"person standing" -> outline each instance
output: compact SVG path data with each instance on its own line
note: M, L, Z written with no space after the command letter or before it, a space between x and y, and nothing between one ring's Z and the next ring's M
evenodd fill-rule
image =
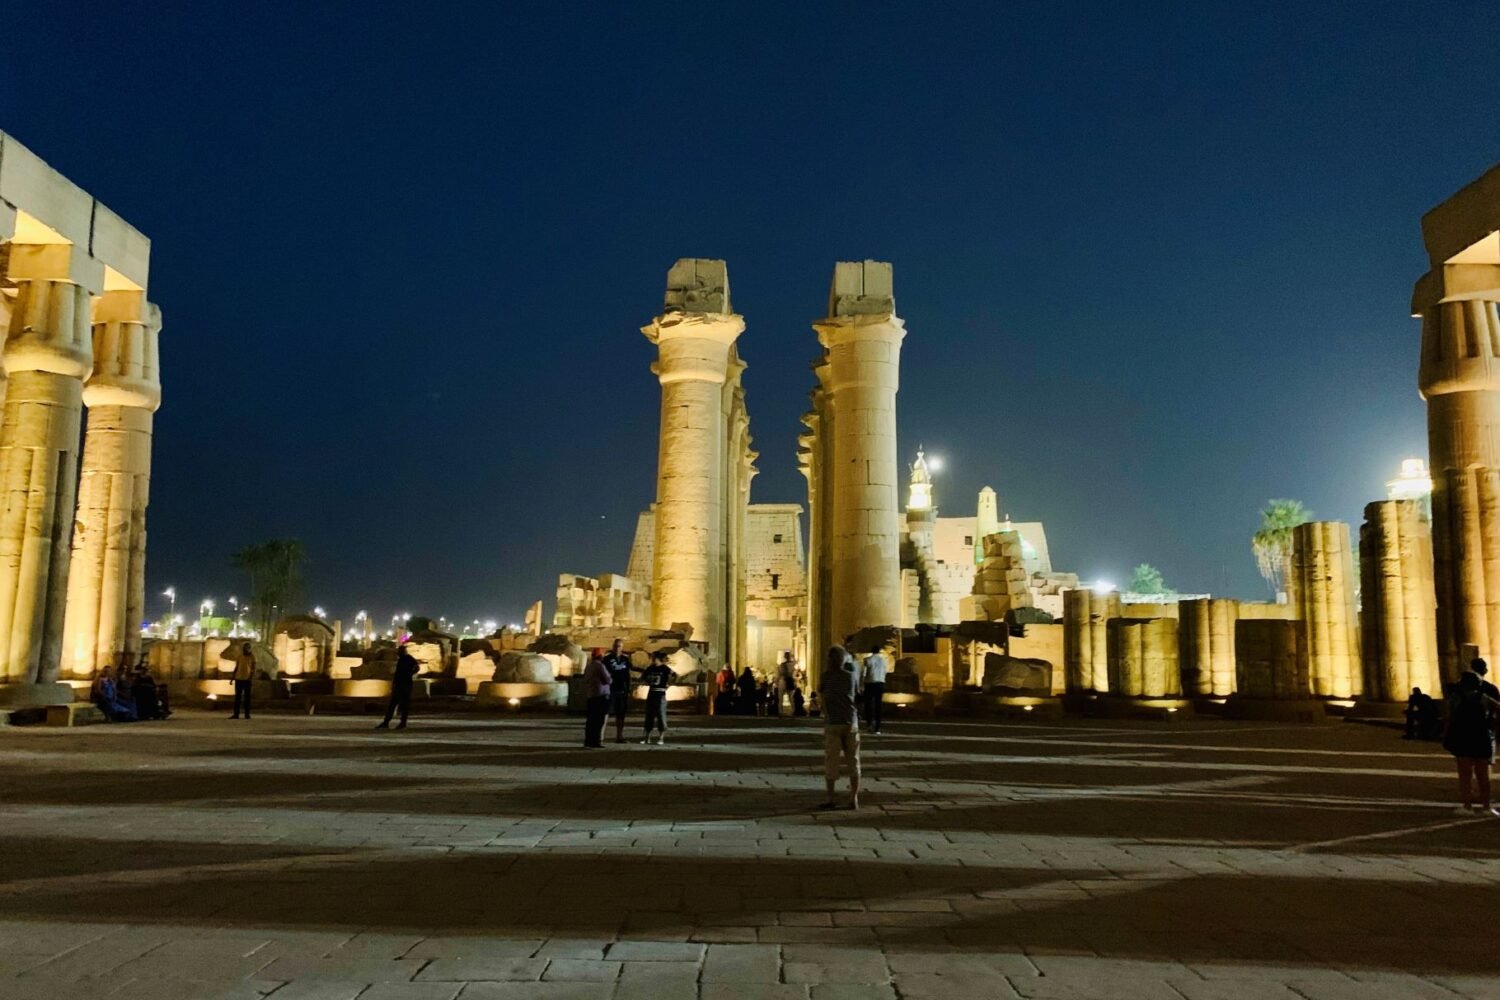
M420 664L410 653L405 645L401 645L391 681L391 690L384 719L376 728L381 729L389 729L394 714L399 710L401 720L395 728L406 729L413 687L415 678L420 669Z
M774 714L780 716L783 699L794 709L795 703L794 693L796 689L795 673L796 663L791 652L787 651L778 665L776 683L776 710Z
M866 701L866 725L870 732L880 734L883 711L883 700L888 662L883 648L865 658L862 677Z
M667 662L667 655L663 650L651 653L651 663L644 672L643 679L648 689L643 744L650 746L653 728L659 731L658 744L664 745L666 732L666 706L668 689L677 679Z
M758 683L750 667L745 665L738 679L738 709L741 714L756 715L759 701L758 694Z
M610 713L614 718L616 733L616 743L625 743L624 730L631 686L631 664L629 656L623 652L623 641L617 638L612 645L611 651L603 657L602 661L610 676Z
M1461 804L1457 811L1460 815L1500 815L1492 806L1490 788L1490 769L1495 753L1495 703L1484 690L1484 685L1478 672L1471 670L1461 675L1450 698L1448 723L1443 745L1455 758L1458 774ZM1479 805L1475 807L1476 791Z
M252 685L256 667L256 661L251 642L245 641L241 645L234 662L233 681L234 697L232 719L239 719L242 708L246 720L251 719L251 697Z
M836 809L835 790L842 757L847 764L850 784L850 808L857 810L861 771L858 715L856 707L860 681L854 659L842 646L830 646L820 684L825 725L824 756L827 799L819 808Z
M609 705L611 692L610 672L603 662L603 650L595 647L583 675L583 686L586 699L585 748L603 748L602 735Z
M725 664L715 676L716 693L714 700L714 714L733 714L734 710L735 688L735 675L731 665ZM727 709L721 710L721 704L728 705Z

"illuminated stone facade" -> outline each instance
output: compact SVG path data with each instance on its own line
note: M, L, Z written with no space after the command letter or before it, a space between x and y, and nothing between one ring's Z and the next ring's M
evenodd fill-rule
M653 370L661 384L661 420L651 592L652 624L658 629L690 626L693 640L706 642L711 660L735 663L745 642L743 561L738 557L744 534L744 519L754 467L741 377L745 367L735 346L745 320L731 310L726 264L722 260L681 259L669 270L663 312L641 330L659 350Z
M6 485L6 502L0 510L0 684L22 687L13 697L47 700L69 689L49 688L60 676L90 678L99 666L139 654L138 624L144 609L145 516L148 494L152 414L161 400L156 348L160 313L147 299L150 242L110 210L63 177L11 137L0 132L0 319L7 328L2 362L6 376L5 406L0 431L0 476ZM84 405L89 413L79 469L80 434Z
M1500 169L1498 165L1427 213L1421 223L1430 268L1415 285L1410 308L1422 323L1419 386L1428 407L1429 462L1432 481L1432 526L1438 650L1445 677L1454 679L1466 658L1475 654L1493 658L1500 653L1500 581L1493 569L1500 565L1500 312Z

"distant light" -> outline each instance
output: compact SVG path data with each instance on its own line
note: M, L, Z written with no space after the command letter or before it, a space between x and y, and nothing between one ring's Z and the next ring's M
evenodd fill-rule
M508 704L513 707L520 706L520 699L513 697L508 699Z
M1099 580L1094 583L1091 589L1097 592L1109 593L1114 591L1117 587L1114 583L1103 580Z
M313 612L314 616L320 619L326 617L326 611L321 607L314 607Z
M1030 712L1034 710L1034 706L1028 704L1023 706L1022 705L1023 711Z
M1179 709L1176 707L1169 707L1165 710L1169 713L1176 713Z
M930 472L938 472L942 471L945 465L944 459L940 456L931 456L925 460Z

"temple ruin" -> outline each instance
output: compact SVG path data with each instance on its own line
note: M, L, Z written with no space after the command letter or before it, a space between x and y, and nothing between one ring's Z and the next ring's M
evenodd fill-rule
M0 323L4 324L5 403L0 430L0 478L9 485L0 518L0 695L8 704L71 701L74 691L59 678L90 678L101 665L137 659L142 649L138 625L144 617L144 569L153 415L161 400L158 354L160 311L148 299L150 241L114 212L54 170L15 139L0 132Z

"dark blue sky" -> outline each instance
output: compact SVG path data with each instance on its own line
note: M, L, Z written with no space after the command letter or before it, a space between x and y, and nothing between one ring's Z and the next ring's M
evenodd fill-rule
M133 5L51 3L8 33L0 60L0 124L153 238L152 296L164 307L165 404L158 415L148 571L153 592L175 583L185 600L242 590L227 555L244 543L293 534L310 548L308 599L347 616L356 608L515 619L534 597L552 598L556 572L623 571L635 514L653 497L658 394L640 325L658 310L666 267L680 255L728 259L761 471L754 500L805 501L793 455L833 261L888 258L908 330L898 411L904 460L920 441L949 460L938 495L948 513L973 513L973 492L988 482L1018 519L1045 519L1057 567L1117 579L1149 560L1178 588L1263 596L1247 541L1267 497L1298 496L1322 516L1355 521L1403 456L1426 453L1408 294L1423 267L1419 215L1500 158L1500 9L1494 3L1249 5L1019 4L263 4L147 11Z

